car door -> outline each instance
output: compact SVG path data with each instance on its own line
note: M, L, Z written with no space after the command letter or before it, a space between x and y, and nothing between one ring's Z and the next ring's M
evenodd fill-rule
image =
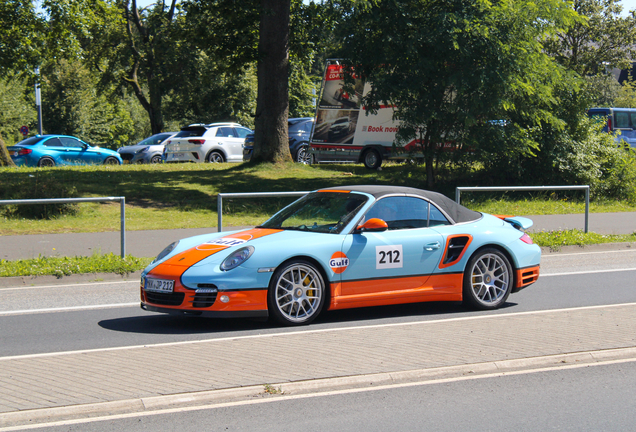
M428 201L417 197L401 196L393 196L379 199L366 214L364 219L378 218L387 222L389 229L381 232L364 232L347 235L343 243L342 252L348 265L341 275L340 293L342 297L339 301L350 302L355 306L389 303L399 298L411 297L416 298L433 294L435 290L425 285L439 263L443 252L444 239L442 235L428 227L429 207Z
M45 150L46 156L52 157L56 163L64 163L65 161L63 157L65 154L65 148L63 144L58 137L52 137L43 142L43 146L45 147L46 151Z
M621 109L613 108L614 118L614 130L619 130L620 134L617 138L618 140L627 142L631 147L636 146L636 131L633 129L636 125L636 111L628 109Z
M62 155L62 159L69 164L82 164L95 163L97 155L97 153L89 150L89 146L76 138L68 137L60 137L60 140L64 146L65 151Z

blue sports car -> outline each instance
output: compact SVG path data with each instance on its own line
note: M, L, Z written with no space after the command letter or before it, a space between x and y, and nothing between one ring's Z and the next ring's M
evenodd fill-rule
M524 231L532 225L532 220L520 217L496 216L472 211L438 193L405 187L383 186L349 186L311 192L278 212L262 225L250 230L210 234L184 239L170 245L143 271L141 281L141 307L146 310L167 313L218 317L271 316L284 325L308 324L324 310L431 301L462 301L472 309L495 309L504 304L510 294L526 287L538 280L541 250Z
M75 137L63 135L37 135L23 140L13 146L7 148L12 159L16 165L21 165L37 167L50 167L58 165L108 164L122 164L121 156L115 151L90 145Z

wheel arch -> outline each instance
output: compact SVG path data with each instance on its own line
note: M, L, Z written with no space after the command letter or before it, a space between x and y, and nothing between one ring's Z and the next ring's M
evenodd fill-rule
M223 157L226 162L228 159L228 157L226 153L223 148L218 147L214 147L210 149L209 149L205 156L204 162L207 162L209 158L210 155L214 152L220 153Z
M479 252L485 249L493 249L497 250L503 254L511 265L512 269L513 287L517 285L517 271L519 267L511 252L506 248L500 244L492 243L482 245L476 249L467 257L463 272L466 272L466 266L471 259Z

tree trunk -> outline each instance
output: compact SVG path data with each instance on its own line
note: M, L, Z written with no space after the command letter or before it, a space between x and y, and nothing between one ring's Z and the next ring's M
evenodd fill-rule
M9 155L7 149L3 140L2 136L0 134L0 166L11 166L15 167L15 165L13 161Z
M277 163L291 160L288 139L288 121L289 101L288 88L290 0L261 0L261 14L257 69L258 89L256 113L255 119L254 154L252 160L256 162L264 162Z

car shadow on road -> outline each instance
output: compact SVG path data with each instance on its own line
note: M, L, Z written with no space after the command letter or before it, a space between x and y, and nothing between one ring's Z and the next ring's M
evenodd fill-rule
M311 325L292 328L299 331L308 331L334 327L390 324L404 322L460 318L488 314L495 314L518 305L508 301L497 311L477 311L466 308L459 302L429 302L329 311L323 313ZM130 333L169 335L214 334L236 333L269 330L284 330L289 328L278 324L272 320L258 319L239 319L235 318L227 319L161 314L146 314L138 316L103 320L97 324L107 330Z

